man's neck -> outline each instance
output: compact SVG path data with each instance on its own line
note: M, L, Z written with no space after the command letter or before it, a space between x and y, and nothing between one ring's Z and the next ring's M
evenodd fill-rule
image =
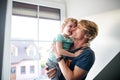
M73 49L76 49L81 47L87 42L84 40L74 40L74 44Z

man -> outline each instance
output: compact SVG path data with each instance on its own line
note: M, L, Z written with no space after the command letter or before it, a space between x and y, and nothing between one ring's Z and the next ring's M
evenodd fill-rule
M72 48L71 49L71 50L73 53L78 51L79 50L84 49L83 50L82 54L81 54L78 56L72 59L72 60L69 66L67 65L66 64L66 63L63 58L62 55L58 54L56 50L55 49L56 53L55 54L57 58L59 66L61 70L62 74L60 78L60 80L85 80L85 79L87 75L87 74L92 66L95 60L95 58L94 51L89 47L83 49L83 48L82 47L84 44L89 43L97 36L98 32L98 28L96 24L96 23L93 22L88 20L81 20L78 22L78 26L74 28L72 32L72 36L74 39L74 44ZM56 72L56 69L53 68L53 69L47 71L47 74L49 78L53 78Z

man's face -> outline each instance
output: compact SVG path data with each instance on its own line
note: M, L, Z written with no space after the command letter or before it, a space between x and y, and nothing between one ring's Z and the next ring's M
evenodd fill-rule
M83 28L79 25L73 29L72 33L72 37L75 39L79 39L80 40L84 38L85 34L85 32Z

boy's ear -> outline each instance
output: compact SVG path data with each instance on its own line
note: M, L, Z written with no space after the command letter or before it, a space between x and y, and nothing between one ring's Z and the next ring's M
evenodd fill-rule
M89 39L91 36L90 34L85 34L85 38Z

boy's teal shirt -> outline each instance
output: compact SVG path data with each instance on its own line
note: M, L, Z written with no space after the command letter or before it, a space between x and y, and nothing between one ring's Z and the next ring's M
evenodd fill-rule
M70 51L71 46L73 43L73 38L71 37L67 38L62 35L64 34L59 34L54 38L53 43L54 45L56 42L60 42L64 45L63 46L62 48L68 51L69 49ZM50 59L55 62L57 62L56 58L53 52L51 52L49 56L49 60Z

